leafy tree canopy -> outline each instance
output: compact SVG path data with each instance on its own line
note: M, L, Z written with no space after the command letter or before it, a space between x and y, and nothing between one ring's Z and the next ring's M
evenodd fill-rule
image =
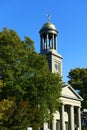
M83 100L82 104L82 108L86 108L87 110L87 68L74 68L76 69L72 69L69 73L69 76L68 74L69 81L68 81L74 89L79 90L80 94L84 100Z
M36 129L37 128L42 125L43 122L48 121L52 119L52 113L58 110L59 104L60 106L60 101L59 99L61 95L61 90L62 82L61 78L58 74L54 74L49 71L48 64L45 56L37 54L35 51L34 47L34 43L30 38L25 36L25 40L21 40L17 34L14 30L10 30L6 28L4 28L0 34L0 129L3 130L15 130L19 129L26 130L27 127L31 126Z

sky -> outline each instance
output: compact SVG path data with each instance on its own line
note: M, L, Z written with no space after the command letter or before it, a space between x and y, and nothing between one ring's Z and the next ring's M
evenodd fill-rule
M71 69L74 69L78 67L81 68L86 68L87 66L87 0L0 0L0 32L5 26L6 28L15 30L21 39L24 39L24 36L28 36L34 41L35 49L39 54L40 50L40 40L39 31L43 25L43 24L47 22L47 14L50 14L51 17L50 22L52 22L56 27L59 33L58 34L57 41L58 39L58 47L57 49L58 53L62 55L63 59L63 80L64 82L68 82L69 79L67 77Z

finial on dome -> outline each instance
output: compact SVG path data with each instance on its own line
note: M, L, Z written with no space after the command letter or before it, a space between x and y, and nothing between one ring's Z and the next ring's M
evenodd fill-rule
M47 14L47 19L49 23L51 17L50 14Z

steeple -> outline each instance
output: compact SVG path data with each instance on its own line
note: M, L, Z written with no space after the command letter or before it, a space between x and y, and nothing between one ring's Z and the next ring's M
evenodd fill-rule
M51 70L51 72L55 73L59 73L62 77L62 57L61 55L57 53L57 37L58 31L55 26L55 25L50 22L49 19L49 15L48 17L48 22L43 25L39 32L40 34L40 52L41 54L45 54L47 57L48 62L50 70Z

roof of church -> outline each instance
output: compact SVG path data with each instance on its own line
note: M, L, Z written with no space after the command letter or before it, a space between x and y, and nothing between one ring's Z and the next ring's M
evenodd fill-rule
M78 93L70 84L67 84L67 83L62 86L62 95L63 97L73 98L73 99L76 99L74 96L76 96L78 98L78 100L80 100L83 101L83 99ZM65 89L64 88L66 88L67 91L65 92ZM69 88L67 89L67 88ZM64 90L63 90L64 89ZM69 89L69 90L68 90ZM70 92L71 91L71 92Z

